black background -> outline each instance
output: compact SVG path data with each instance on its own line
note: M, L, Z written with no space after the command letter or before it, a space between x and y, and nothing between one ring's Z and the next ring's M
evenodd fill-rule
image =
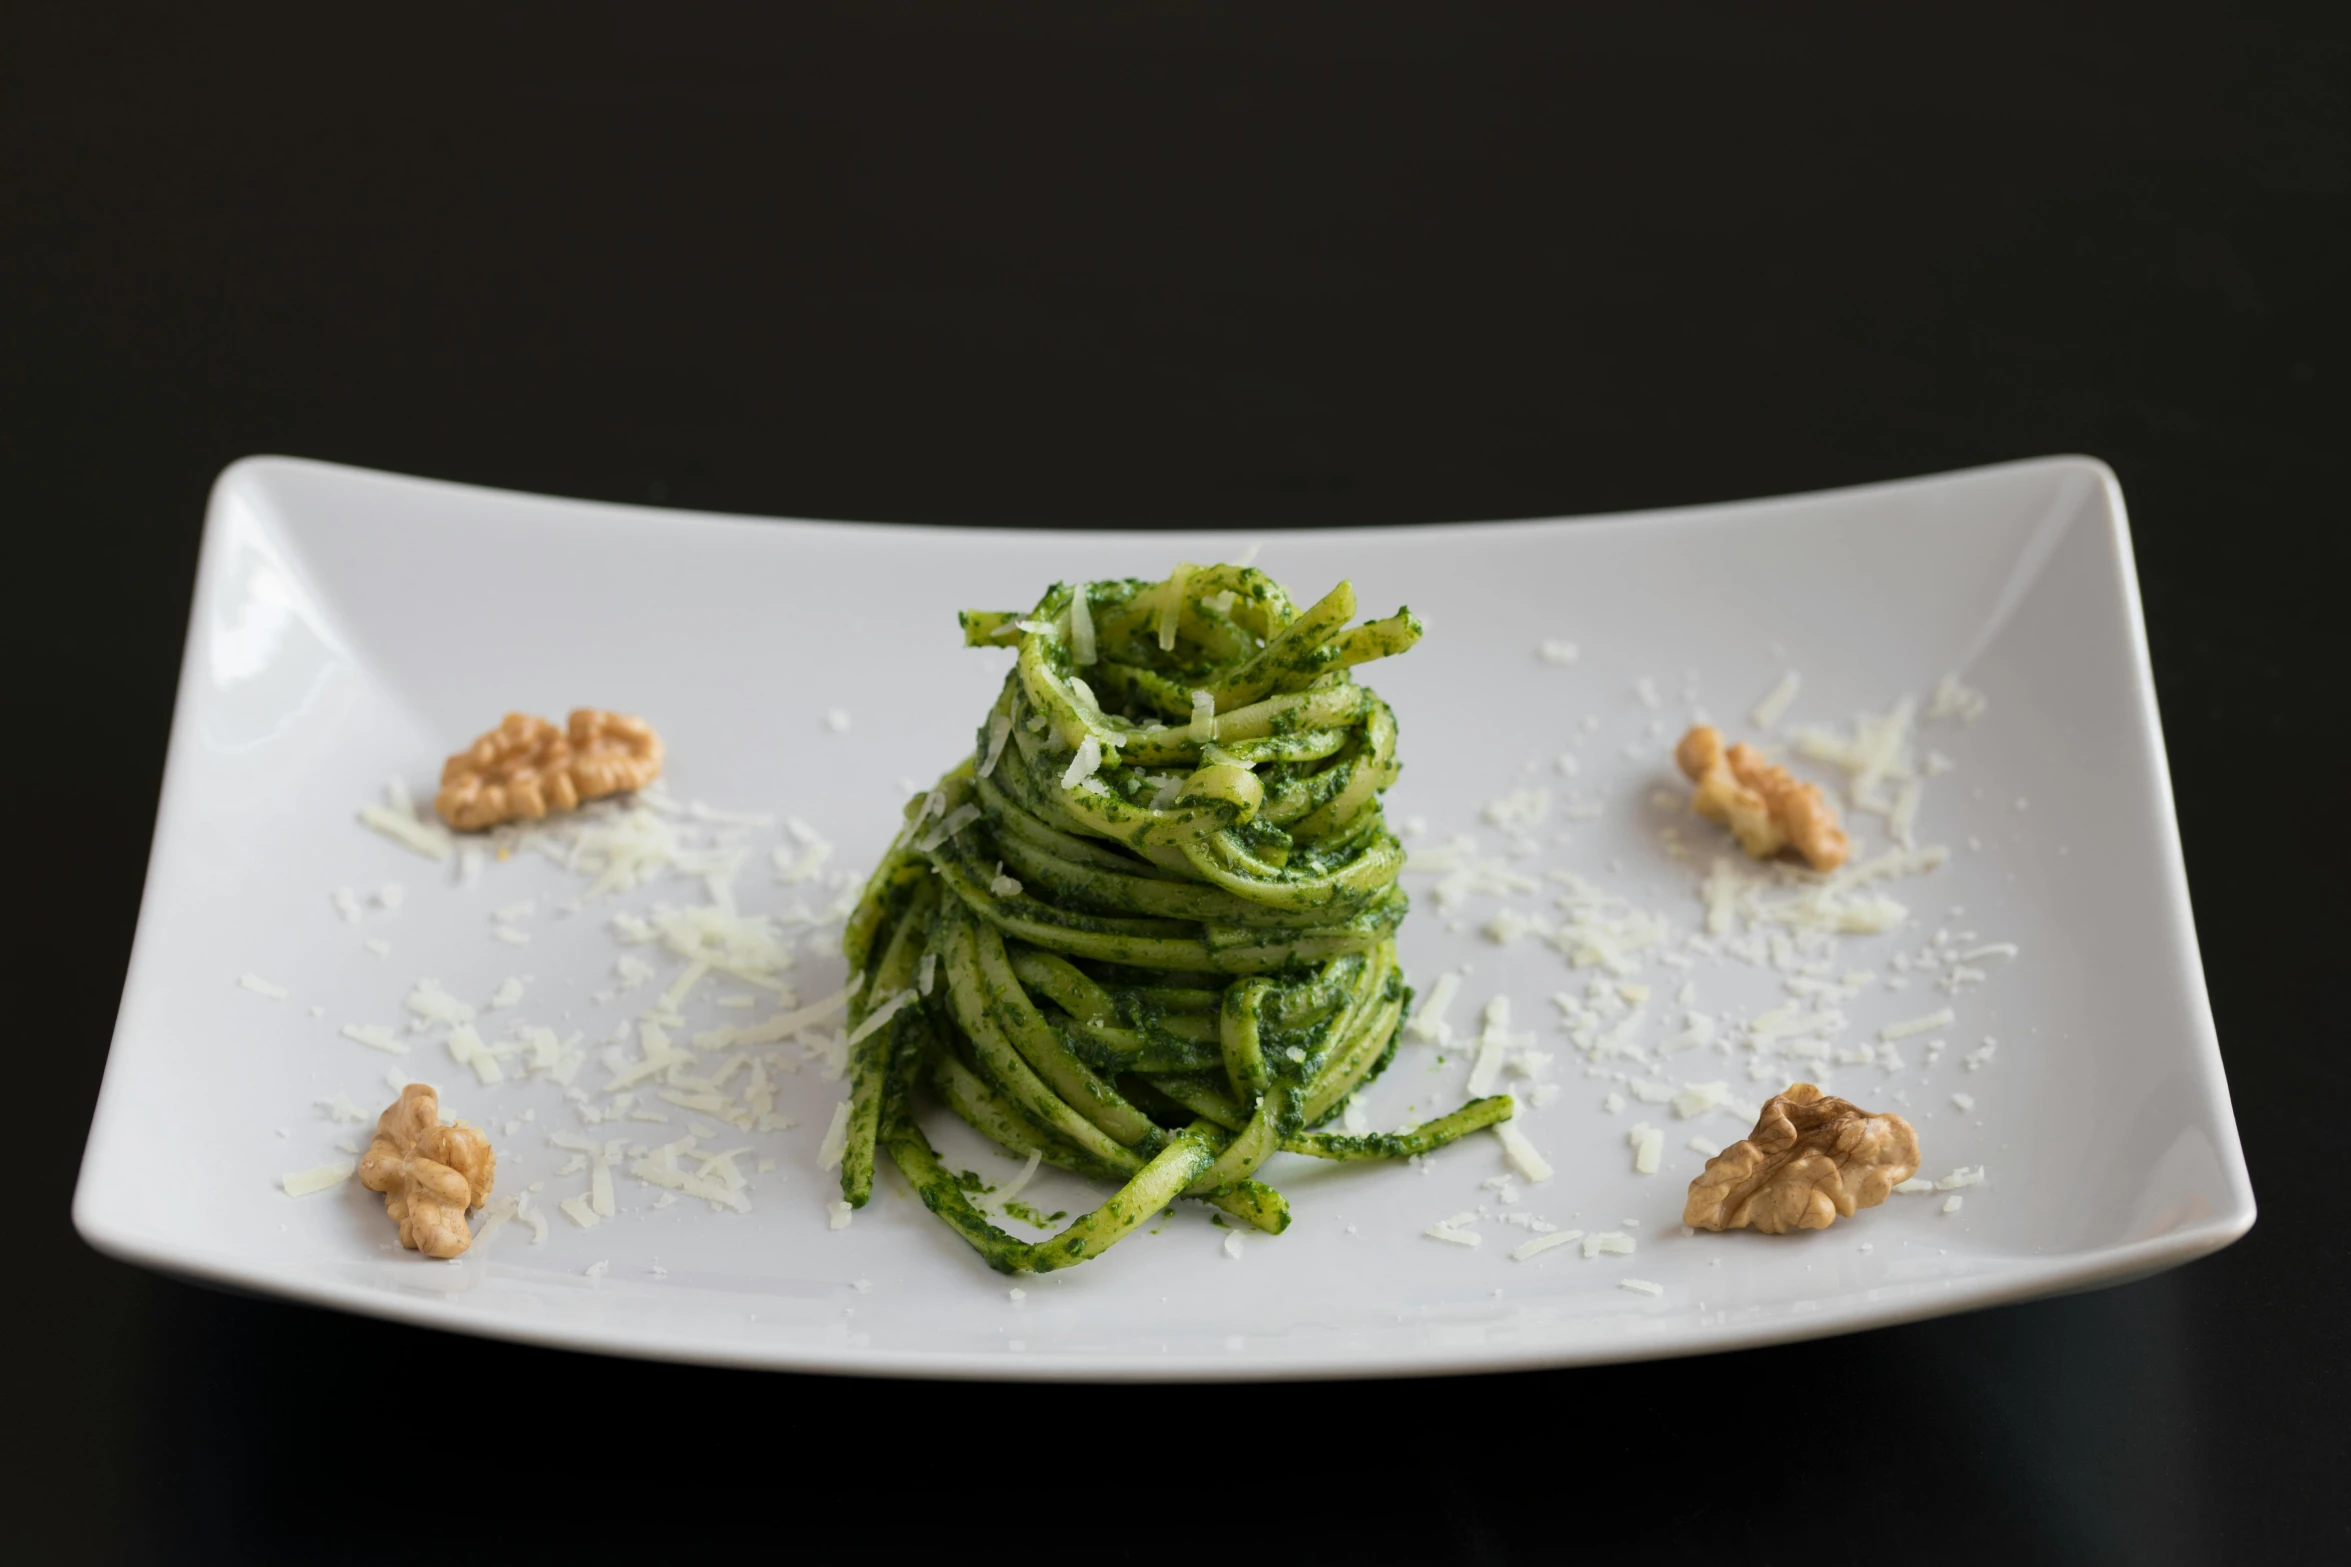
M1244 1553L1287 1560L2308 1561L2346 1548L2342 1011L2321 979L2344 962L2343 617L2348 7L1771 6L754 5L8 7L0 29L0 495L9 553L7 810L32 942L17 944L8 1115L6 1530L48 1557L439 1560L576 1548L668 1559L746 1543L775 1560L846 1561L928 1552ZM2066 450L2107 458L2126 486L2212 997L2263 1219L2218 1258L2123 1289L1789 1349L1553 1375L1275 1390L1009 1390L746 1375L575 1358L223 1296L101 1260L73 1237L67 1206L135 917L206 485L228 460L266 450L578 496L755 512L991 524L1378 522L1579 512L1800 490ZM1107 1468L1145 1441L1141 1486Z

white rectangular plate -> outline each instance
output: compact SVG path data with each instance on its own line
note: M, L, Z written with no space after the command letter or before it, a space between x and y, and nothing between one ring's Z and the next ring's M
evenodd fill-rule
M422 975L479 1006L508 974L530 976L519 1017L593 1042L643 1008L679 966L603 1004L617 957L605 906L561 914L583 884L542 855L492 864L474 885L362 828L358 808L399 777L427 799L442 758L511 708L559 716L575 704L642 713L666 736L677 799L801 818L840 845L834 867L869 868L893 832L909 783L927 783L971 743L1007 656L960 645L962 607L1025 608L1055 578L1163 575L1178 560L1232 559L1245 535L1010 532L754 521L544 499L271 458L232 467L211 502L153 856L128 979L74 1209L82 1233L120 1257L236 1286L416 1323L582 1349L827 1372L1092 1379L1370 1375L1581 1364L1795 1340L2135 1277L2212 1251L2242 1234L2254 1214L2200 975L2120 498L2101 464L2053 458L1915 481L1722 507L1584 520L1269 534L1258 562L1305 601L1344 575L1372 614L1407 601L1430 627L1418 650L1364 671L1400 715L1404 777L1389 816L1424 850L1468 832L1480 853L1534 875L1571 870L1662 919L1674 934L1622 977L1572 965L1537 937L1496 945L1481 930L1504 907L1548 919L1559 882L1448 911L1412 876L1405 970L1424 991L1441 971L1472 967L1450 1012L1458 1032L1498 993L1554 1058L1550 1102L1517 1120L1557 1173L1501 1191L1502 1149L1483 1133L1418 1165L1270 1168L1297 1221L1279 1239L1246 1232L1232 1256L1208 1210L1185 1206L1101 1259L1061 1275L1011 1281L988 1272L885 1166L874 1201L848 1229L828 1227L833 1180L816 1163L839 1088L812 1063L782 1077L777 1108L797 1125L718 1139L752 1176L746 1215L675 1203L623 1175L615 1215L584 1230L554 1209L588 1185L548 1133L582 1134L577 1113L543 1080L490 1087L452 1063L437 1031L397 1060L340 1036L348 1023L403 1027L403 998ZM1910 909L1900 930L1843 939L1829 976L1871 976L1823 1038L1830 1061L1730 1045L1656 1054L1686 1012L1749 1021L1792 998L1772 965L1692 949L1707 916L1697 889L1729 839L1686 813L1671 741L1703 709L1734 736L1785 742L1788 726L1846 724L1916 698L1917 842L1949 847L1933 872L1880 885ZM1949 1198L1904 1195L1828 1230L1778 1237L1683 1233L1692 1138L1727 1144L1747 1130L1730 1110L1681 1119L1625 1081L1724 1081L1749 1107L1796 1077L1910 1116L1932 1177L1979 1166L1984 1176ZM344 1157L319 1100L347 1094L371 1114L391 1098L386 1068L442 1084L448 1108L487 1127L500 1147L500 1193L542 1181L548 1236L510 1223L452 1264L392 1246L379 1197L350 1184L292 1199L282 1174ZM1394 1126L1461 1099L1470 1051L1406 1044L1365 1107L1374 1126ZM1593 1003L1644 1057L1586 1057L1551 997L1648 986L1647 1000ZM775 831L753 827L737 893L750 912L830 901L823 883L787 887L769 867ZM1575 1244L1520 1263L1512 1216L1632 1236L1638 1249L1586 1259ZM1885 1028L1950 1007L1954 1022L1898 1043L1901 1066L1838 1064ZM838 986L832 929L797 928L807 1000ZM1481 820L1488 803L1518 788L1548 789L1547 817L1523 834ZM1013 1172L940 1110L941 1147L993 1183ZM625 1120L584 1130L653 1143L683 1135L690 1112L648 1098L670 1125ZM1946 674L1989 701L1973 720L1922 721ZM1047 1175L1027 1195L1045 1209L1080 1211L1098 1199L1076 1180ZM1802 690L1775 736L1748 720L1785 669ZM1627 1133L1638 1120L1665 1131L1662 1167L1635 1174ZM337 887L406 886L354 922L331 904ZM492 910L535 898L526 947L493 938ZM673 880L612 901L701 900L699 880ZM1849 809L1863 857L1883 850L1890 825ZM1430 1224L1469 1212L1475 1247L1426 1238ZM1982 978L1946 991L1953 953L2013 944L1972 960ZM763 1015L691 1003L696 1029ZM248 972L288 989L284 1001L239 987ZM1842 801L1845 779L1794 757ZM1572 662L1541 658L1544 640L1573 641Z

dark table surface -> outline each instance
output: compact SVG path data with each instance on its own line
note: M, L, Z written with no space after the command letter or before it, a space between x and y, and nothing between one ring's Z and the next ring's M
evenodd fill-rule
M1242 1551L1285 1559L2178 1562L2341 1559L2347 1538L2342 1155L2346 1032L2323 975L2344 967L2345 281L2351 274L2344 7L1446 6L742 4L695 13L637 2L460 7L11 7L0 40L0 443L9 547L8 818L31 851L13 995L5 1433L8 1530L49 1557L415 1561L607 1548L665 1560L748 1543L780 1560L890 1559L929 1550ZM972 523L1298 526L1569 513L1788 492L2066 450L2105 457L2125 484L2211 995L2263 1218L2233 1250L2130 1287L1814 1344L1667 1364L1453 1381L1174 1392L862 1383L602 1361L437 1335L207 1291L98 1258L70 1230L68 1203L136 914L206 485L228 460L265 450L579 496L763 513Z

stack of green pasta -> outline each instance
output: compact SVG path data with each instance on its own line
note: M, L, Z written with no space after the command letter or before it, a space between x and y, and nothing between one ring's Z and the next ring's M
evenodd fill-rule
M851 1020L852 1099L842 1157L842 1194L855 1207L870 1198L877 1148L886 1148L924 1202L1000 1271L1049 1271L1096 1256L1179 1197L1198 1198L1270 1234L1288 1225L1286 1201L1254 1175L1277 1150L1342 1161L1410 1156L1509 1118L1509 1097L1484 1098L1406 1132L1356 1136L1320 1131L1390 1060L1409 998L1392 940L1408 905L1379 797L1398 775L1394 714L1350 673L1357 664L1412 648L1422 629L1409 611L1349 629L1355 595L1345 582L1302 613L1272 579L1246 566L1180 567L1168 580L1055 585L1029 614L965 612L967 645L1016 648L1017 659L967 758L906 808L906 824L847 926L843 946L859 986ZM924 1087L1000 1147L1120 1188L1057 1235L1032 1243L995 1226L944 1164L915 1117Z

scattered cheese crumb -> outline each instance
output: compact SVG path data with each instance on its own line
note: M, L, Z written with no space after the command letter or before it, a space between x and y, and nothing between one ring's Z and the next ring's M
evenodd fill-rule
M600 1260L587 1266L583 1271L584 1276L593 1279L600 1279L606 1276L610 1265L608 1260Z
M1497 1124L1494 1129L1502 1145L1506 1160L1528 1183L1539 1184L1548 1181L1554 1173L1553 1168L1518 1126L1509 1120Z
M404 847L434 861L447 860L455 844L447 830L418 821L413 815L402 815L382 806L371 805L359 812L359 819L365 825Z
M1061 787L1065 790L1075 789L1082 783L1094 777L1102 762L1102 749L1098 738L1089 733L1078 747L1061 780Z
M1242 1238L1238 1232L1228 1232L1222 1243L1222 1250L1227 1259L1240 1260L1242 1253Z
M341 1031L342 1036L372 1048L396 1055L409 1054L409 1046L389 1029L379 1025L346 1024Z
M1961 1211L1964 1201L1963 1197L1955 1194L1947 1198L1941 1206L1940 1212L1945 1215L1953 1214Z
M836 1231L848 1228L852 1222L854 1210L845 1200L836 1200L828 1206L828 1228Z
M1430 1226L1422 1233L1428 1238L1466 1247L1478 1247L1482 1242L1482 1235L1462 1227L1475 1221L1477 1217L1474 1211L1463 1211Z
M1879 1030L1880 1041L1888 1043L1951 1026L1955 1021L1955 1014L1947 1008L1935 1013L1888 1025Z
M1797 671L1791 670L1785 672L1773 687L1758 703L1750 716L1755 728L1769 731L1779 723L1795 700L1801 688L1801 677Z
M1645 1122L1635 1123L1628 1136L1628 1144L1634 1148L1633 1168L1635 1173L1645 1175L1656 1174L1662 1153L1663 1133Z
M283 1175L280 1182L284 1191L290 1197L307 1196L333 1187L348 1179L356 1171L356 1161L340 1160L331 1163Z
M1451 1032L1444 1015L1461 984L1462 974L1458 971L1448 971L1440 976L1416 1009L1413 1017L1406 1025L1405 1032L1412 1040L1424 1043L1443 1043L1449 1041Z
M1526 1262L1554 1248L1570 1244L1583 1238L1584 1232L1578 1229L1565 1229L1546 1234L1540 1234L1514 1248L1510 1255L1514 1261Z
M820 1171L829 1171L838 1167L844 1154L852 1106L849 1100L845 1099L838 1103L819 1146L818 1163Z
M1662 1285L1650 1281L1627 1277L1618 1279L1618 1287L1627 1291L1653 1297L1660 1297L1664 1292Z
M292 992L249 971L240 975L237 982L241 988L269 999L283 1000L288 998Z
M1579 657L1579 647L1572 641L1547 639L1539 643L1536 653L1541 660L1552 664L1565 665L1575 663Z

